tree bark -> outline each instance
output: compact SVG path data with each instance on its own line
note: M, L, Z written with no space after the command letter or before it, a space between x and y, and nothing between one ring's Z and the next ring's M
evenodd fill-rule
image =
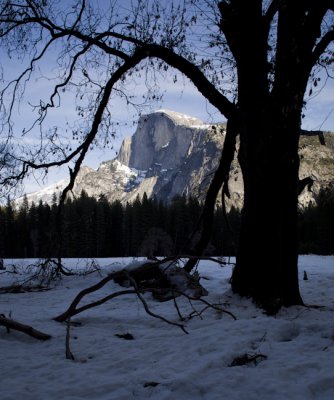
M278 120L275 129L275 123L269 120L263 124L252 127L248 125L241 138L241 144L239 158L244 180L244 203L236 263L231 280L232 290L240 295L250 297L270 314L275 314L281 306L303 304L299 291L298 276L298 240L297 236L298 200L298 172L299 168L298 147L299 128L290 123L287 129Z

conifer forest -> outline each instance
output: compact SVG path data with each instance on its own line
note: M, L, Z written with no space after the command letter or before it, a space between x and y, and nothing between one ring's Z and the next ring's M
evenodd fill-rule
M168 204L155 198L151 199L144 195L141 200L138 196L135 202L124 205L118 201L110 203L102 195L97 199L82 192L80 197L74 199L68 198L59 214L56 195L51 205L44 203L30 203L25 199L19 208L15 208L9 200L6 205L0 206L0 256L4 258L24 258L33 257L44 258L60 256L65 257L91 257L160 256L190 254L196 239L195 231L200 219L202 208L201 204L194 198L176 197ZM299 254L334 254L334 191L330 189L322 189L319 194L315 203L299 210ZM232 207L228 212L218 206L215 211L213 228L210 243L206 250L206 255L223 256L235 256L241 215L239 210Z

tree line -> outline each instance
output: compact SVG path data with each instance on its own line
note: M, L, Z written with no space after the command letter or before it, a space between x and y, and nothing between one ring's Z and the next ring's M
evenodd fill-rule
M42 202L29 204L26 198L17 210L9 200L5 206L0 206L0 257L6 258L55 257L59 255L59 232L61 236L60 252L62 257L81 257L166 256L174 254L189 254L198 238L194 234L202 212L202 206L197 199L177 196L168 204L155 198L149 199L145 193L141 200L138 196L134 202L123 205L120 201L110 202L102 195L97 199L89 196L83 191L80 197L74 199L68 198L63 207L62 217L59 226L58 207L56 196L51 205ZM299 211L299 253L334 254L334 190L322 189L317 197L316 202ZM216 207L211 240L206 250L206 254L218 256L230 256L235 255L238 239L241 215L239 210L232 207L226 214L221 207Z

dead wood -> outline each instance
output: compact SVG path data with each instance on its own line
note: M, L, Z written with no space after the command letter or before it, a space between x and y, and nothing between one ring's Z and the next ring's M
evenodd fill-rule
M0 317L0 325L6 327L9 333L10 329L16 330L22 332L39 340L49 340L51 337L51 335L46 334L35 329L30 326L21 323L9 318L6 318L5 315L1 314Z
M35 285L27 284L29 285L23 284L16 284L8 286L0 287L0 294L13 293L18 293L35 292L39 292L46 291L50 290L50 287L48 287L41 285Z
M135 294L141 302L146 312L151 316L159 319L169 324L177 326L186 333L188 333L183 325L169 320L160 315L156 314L152 312L142 294L150 291L154 298L160 301L174 300L174 304L181 320L183 320L181 313L175 302L175 298L179 296L185 296L189 301L198 300L204 302L206 306L226 313L230 315L235 319L233 314L207 302L202 300L201 297L209 294L199 283L199 275L195 273L191 275L182 268L175 265L175 256L174 258L152 261L142 264L135 268L126 268L119 271L113 272L96 284L79 292L65 312L54 318L58 322L68 321L71 317L91 308L98 306L108 301L120 296L130 294ZM128 289L112 293L98 300L79 306L79 304L84 297L89 294L97 291L112 280L117 283L130 289Z
M77 299L80 298L79 302L84 296L81 292L87 292L86 288L84 291L80 292L70 306L65 312L53 319L58 322L63 322L67 320L71 317L91 308L98 306L112 299L123 295L130 294L136 294L142 303L146 312L151 316L160 319L169 324L174 325L179 327L186 333L187 333L183 325L173 322L159 315L152 312L149 308L147 303L141 294L138 289L115 292L101 299L85 305L81 307L77 308L76 307L78 304ZM152 291L149 289L141 290L142 293L146 291Z
M87 292L87 290L85 289L79 293L65 312L54 318L55 321L60 322L64 322L69 318L91 308L98 306L112 299L123 295L130 294L136 294L136 290L125 290L113 293L101 299L85 305L81 307L77 308L77 306L81 299L87 294L93 292L93 290ZM93 287L89 287L88 289L91 289Z
M195 298L186 294L182 292L178 292L179 295L187 298L190 302L196 300L204 304L206 304L205 305L204 309L200 311L194 310L195 314L200 317L201 315L205 310L210 308L215 310L221 313L224 313L230 316L235 320L237 320L237 319L233 313L224 309L219 305L215 304L212 304L204 299L200 298ZM192 316L191 314L188 318L190 319Z
M173 322L165 318L158 314L152 312L149 308L147 303L141 294L138 288L134 279L133 278L129 278L131 282L135 288L136 289L136 293L138 297L142 303L146 312L151 316L155 318L160 319L165 322L172 325L178 326L184 333L188 334L188 333L184 326L181 324Z
M135 283L139 291L146 289L150 289L154 298L160 301L168 301L179 295L178 292L187 292L195 298L200 298L207 295L208 293L204 287L199 283L200 279L199 273L190 274L182 268L175 265L175 258L168 258L166 259L146 263L134 269L125 269L116 273L113 280L120 285L124 287L134 286L130 281L132 278Z
M75 360L73 353L71 352L70 345L70 337L71 319L69 318L68 317L66 331L65 347L65 351L66 359L69 359L73 361Z

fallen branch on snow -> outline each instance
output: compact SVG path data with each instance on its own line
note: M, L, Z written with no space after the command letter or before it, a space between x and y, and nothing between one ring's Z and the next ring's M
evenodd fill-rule
M84 311L102 304L119 296L130 294L136 294L139 299L142 303L146 312L153 317L160 319L169 324L177 326L182 329L185 333L188 333L183 325L169 320L159 315L152 312L142 294L148 292L152 293L153 297L161 301L173 300L179 316L181 320L184 320L176 303L175 298L178 296L184 296L190 301L198 300L205 304L207 308L211 308L227 314L236 319L235 315L200 298L208 293L199 283L199 276L194 276L184 271L183 268L176 267L170 268L171 264L166 265L165 259L161 261L145 263L132 269L128 268L112 273L96 284L79 292L65 312L54 318L58 322L63 322L76 315ZM79 307L79 304L85 296L100 289L112 280L121 285L132 288L112 293L100 299ZM199 316L203 311L197 313Z
M0 314L0 325L5 326L7 330L9 333L10 329L11 329L19 331L31 336L36 339L45 341L50 339L51 335L46 334L35 329L30 326L21 323L9 318L6 318L4 314Z

